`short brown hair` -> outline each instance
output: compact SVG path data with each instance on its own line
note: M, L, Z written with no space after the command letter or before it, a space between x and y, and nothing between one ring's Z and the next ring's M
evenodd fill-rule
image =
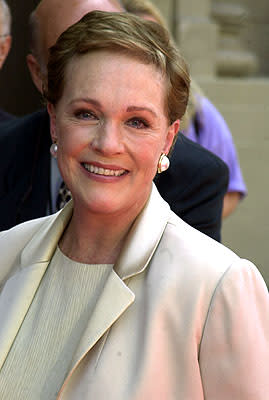
M99 11L94 11L87 14L78 22L66 30L59 38L54 46L50 49L50 53L48 65L48 76L47 87L44 91L45 98L51 103L55 105L60 99L63 93L65 81L65 73L66 67L70 60L77 56L83 55L96 50L103 50L123 52L127 55L132 56L146 64L152 64L166 76L167 84L166 113L170 123L182 117L185 111L188 99L190 81L188 69L185 62L171 40L168 32L156 23L149 21L145 21L140 18L130 14L124 13L111 13Z

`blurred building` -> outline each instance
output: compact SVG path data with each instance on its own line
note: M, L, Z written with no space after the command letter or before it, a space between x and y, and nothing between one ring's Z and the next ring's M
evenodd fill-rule
M249 194L240 205L234 214L224 221L223 228L223 242L242 256L250 259L258 266L269 286L268 240L269 234L268 200L269 194L268 176L269 168L269 130L268 126L269 102L269 6L268 0L193 0L172 0L164 2L160 0L153 1L161 9L184 55L189 63L192 75L197 81L205 93L223 114L233 134L244 176L247 183Z
M241 255L255 262L269 285L268 245L269 231L269 219L267 211L269 192L268 184L269 132L268 124L269 102L269 0L177 0L151 0L159 7L167 21L173 34L190 66L191 73L205 93L223 114L233 134L244 176L248 187L249 193L236 212L223 223L223 242ZM27 35L28 15L38 3L38 0L19 1L15 0L7 0L13 15L13 47L0 76L0 106L10 112L20 115L33 111L42 106L41 100L31 81L25 62L28 39Z
M251 0L170 0L164 2L160 0L152 0L162 12L172 32L185 56L189 61L193 75L205 77L212 76L238 77L261 76L269 76L269 41L267 40L269 32L269 5L267 0L260 0L256 3Z

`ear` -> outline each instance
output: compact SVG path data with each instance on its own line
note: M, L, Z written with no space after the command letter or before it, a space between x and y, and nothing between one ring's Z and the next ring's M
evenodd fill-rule
M0 40L0 69L1 69L5 61L11 47L11 45L12 39L10 35L5 37L1 39Z
M180 124L180 120L177 120L173 122L168 128L165 144L163 149L163 153L168 154L174 142L174 140L179 131Z
M56 114L55 107L53 104L49 103L47 105L47 110L49 114L50 118L50 131L52 142L55 143L59 140L58 139L56 127Z
M39 91L41 93L42 93L43 79L41 71L41 67L39 63L36 58L32 54L28 54L26 57L28 67L33 81L36 87Z

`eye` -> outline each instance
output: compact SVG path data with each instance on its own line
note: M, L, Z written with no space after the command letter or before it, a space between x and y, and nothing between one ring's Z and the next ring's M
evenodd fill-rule
M79 119L86 120L97 120L98 118L94 112L87 110L79 110L75 112L75 117Z
M149 127L149 123L148 122L141 118L133 117L135 118L132 118L127 121L127 125L136 129L145 129Z

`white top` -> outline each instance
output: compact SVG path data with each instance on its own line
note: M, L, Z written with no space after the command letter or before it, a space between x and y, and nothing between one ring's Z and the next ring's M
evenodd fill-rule
M73 261L67 257L57 248L55 253L37 291L33 301L7 358L0 375L0 398L5 400L14 399L27 400L31 399L46 400L56 399L57 394L68 372L71 360L96 304L96 302L113 267L111 264L95 265L84 264Z

